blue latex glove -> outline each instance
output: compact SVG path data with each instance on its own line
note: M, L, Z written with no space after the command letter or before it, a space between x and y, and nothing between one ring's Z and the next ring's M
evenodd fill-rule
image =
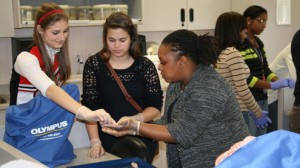
M274 82L270 82L271 88L272 90L276 90L281 88L286 87L294 88L295 86L295 81L294 81L291 79L285 78L281 78L283 79L280 79Z
M289 88L295 88L295 81L291 79L290 78L289 82L288 86L289 84Z
M268 112L266 111L262 111L262 116L259 118L257 118L253 112L250 112L251 117L252 116L255 121L257 127L259 128L259 127L264 129L264 128L268 126L268 124L272 123L271 119L267 117Z

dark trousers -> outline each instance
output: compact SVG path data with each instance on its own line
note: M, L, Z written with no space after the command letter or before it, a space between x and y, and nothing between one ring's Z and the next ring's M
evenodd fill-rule
M268 125L270 126L267 127L267 133L278 130L278 100L276 100L276 101L268 105L268 117L271 119L272 123Z

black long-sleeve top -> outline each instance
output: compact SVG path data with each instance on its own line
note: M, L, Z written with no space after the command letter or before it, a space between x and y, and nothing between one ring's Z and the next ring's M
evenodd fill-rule
M92 110L103 109L110 114L115 121L117 121L124 116L131 116L139 113L130 103L126 101L123 93L112 75L98 53L93 56L89 57L85 63L83 75L83 91L81 103ZM127 91L131 96L143 109L147 107L153 107L159 110L161 110L163 102L162 91L158 74L155 66L147 57L138 57L131 66L125 69L115 69L116 72ZM117 138L102 132L99 127L99 132L100 138L105 149L109 152L113 143Z
M265 100L268 98L267 93L264 89L260 88L255 88L254 86L258 79L262 80L271 81L271 79L275 76L276 76L270 69L267 60L263 42L256 36L254 36L255 39L259 46L259 48L257 49L253 48L251 45L250 41L247 39L244 40L242 50L241 48L240 52L245 62L248 66L250 70L250 75L247 79L247 82L249 86L249 88L253 95L256 101Z
M296 106L300 106L300 28L295 34L292 40L291 45L291 52L292 56L296 71L297 78L295 87L294 92L295 100L294 105Z

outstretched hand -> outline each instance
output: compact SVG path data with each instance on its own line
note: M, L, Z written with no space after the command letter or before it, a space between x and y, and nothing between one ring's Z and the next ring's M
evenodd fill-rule
M96 122L94 121L99 121L101 125L106 124L114 124L116 123L114 119L110 116L110 114L105 111L106 110L101 109L94 111L92 111L88 108L84 106L82 106L77 110L76 117L79 119L89 121Z
M116 124L106 124L102 125L102 131L111 135L118 137L126 135L136 135L138 134L140 122L139 121L129 120L124 120L126 121L119 122Z

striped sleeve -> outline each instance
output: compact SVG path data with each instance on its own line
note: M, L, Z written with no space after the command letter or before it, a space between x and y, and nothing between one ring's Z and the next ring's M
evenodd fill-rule
M227 65L229 73L226 78L230 79L231 81L229 81L233 87L236 93L237 98L240 104L241 109L244 111L249 110L253 112L256 116L256 117L260 118L262 114L262 112L260 108L254 98L247 84L247 80L246 80L249 75L249 69L243 60L238 50L237 50L233 48L228 51L228 52L226 56L226 60L223 62ZM231 77L229 78L227 77L231 75Z

